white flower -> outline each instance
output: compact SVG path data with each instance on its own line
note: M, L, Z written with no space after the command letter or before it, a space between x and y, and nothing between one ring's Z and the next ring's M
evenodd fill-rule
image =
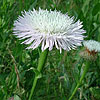
M86 48L90 51L100 52L100 43L96 41L92 40L86 40L88 41L84 41L83 44Z
M39 8L39 11L35 10L26 12L27 11L22 12L22 16L19 16L17 20L14 22L14 26L13 30L15 35L21 40L22 39L26 40L25 41L21 43L27 44L31 44L30 45L27 49L34 49L38 47L41 43L41 47L42 51L43 51L48 48L49 50L49 51L53 49L54 46L54 44L57 49L60 49L60 53L62 49L67 50L67 51L76 48L77 46L81 46L81 42L82 42L84 37L83 34L84 32L85 34L85 30L82 29L82 22L79 21L79 19L76 23L74 20L74 17L70 18L67 14L63 14L60 12L55 11L51 11L43 10Z

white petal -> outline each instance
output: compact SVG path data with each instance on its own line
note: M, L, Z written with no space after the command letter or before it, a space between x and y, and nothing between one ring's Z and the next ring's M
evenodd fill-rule
M45 39L42 41L42 45L41 47L42 53L44 51Z
M52 50L54 45L54 41L53 38L50 38L49 41L49 51L51 51Z
M48 48L49 46L49 42L47 37L46 41L46 45L44 46L44 50Z
M54 40L56 48L59 49L57 42L57 41L56 37Z

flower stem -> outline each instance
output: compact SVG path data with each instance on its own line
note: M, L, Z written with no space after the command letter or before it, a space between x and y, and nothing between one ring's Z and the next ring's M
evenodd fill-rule
M81 85L82 81L84 78L89 68L90 62L87 61L86 66L85 65L84 71L81 77L74 90L72 93L72 94L68 100L72 100L72 99L76 92L79 86Z
M33 94L38 80L40 78L41 72L42 69L45 63L47 57L48 51L48 49L44 50L46 51L41 52L39 60L37 69L35 70L38 72L35 72L35 77L33 83L33 84L30 95L28 100L31 100Z

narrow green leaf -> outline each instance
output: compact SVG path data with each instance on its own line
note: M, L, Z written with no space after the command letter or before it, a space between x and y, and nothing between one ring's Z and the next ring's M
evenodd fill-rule
M100 10L100 3L96 4L94 8L93 7L92 15L95 16Z

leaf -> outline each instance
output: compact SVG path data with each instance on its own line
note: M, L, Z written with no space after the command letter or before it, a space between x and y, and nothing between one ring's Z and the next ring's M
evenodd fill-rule
M33 68L33 70L37 78L41 78L42 76L41 71L40 73L37 69Z
M96 4L94 8L93 7L92 15L95 16L100 10L100 3Z
M100 100L100 88L94 87L95 88L90 88L90 90L93 96L98 100Z
M33 4L31 5L29 9L33 9L36 5L38 0L35 0Z
M100 41L100 28L98 29L99 33L97 39L98 37L98 41Z
M14 100L21 100L21 99L18 95L14 95Z
M82 7L82 11L84 15L85 18L88 11L89 7L89 4L91 0L83 0L85 1Z

